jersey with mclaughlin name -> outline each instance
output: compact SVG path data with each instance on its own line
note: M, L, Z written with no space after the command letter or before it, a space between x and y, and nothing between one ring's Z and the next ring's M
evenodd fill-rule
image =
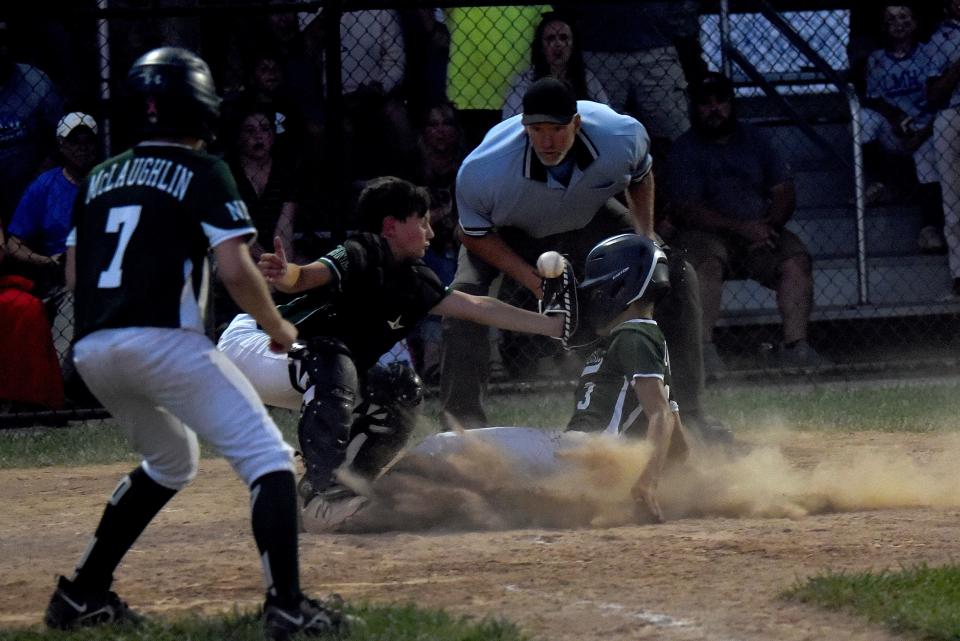
M179 328L204 331L198 299L208 249L236 236L252 236L256 232L227 165L209 154L176 144L144 143L110 159L93 169L78 194L74 209L74 230L68 242L76 247L77 282L75 296L76 331L78 338L100 329L144 326Z

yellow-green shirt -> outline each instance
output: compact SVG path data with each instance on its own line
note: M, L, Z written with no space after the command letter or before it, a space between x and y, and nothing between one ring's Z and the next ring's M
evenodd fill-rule
M534 31L543 13L552 10L549 5L531 6L462 7L448 9L446 21L451 34L447 95L460 109L501 109L512 77L517 73L530 65L530 50Z

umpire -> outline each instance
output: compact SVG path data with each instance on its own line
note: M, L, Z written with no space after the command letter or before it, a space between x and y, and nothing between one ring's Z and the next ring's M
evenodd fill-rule
M499 273L505 274L541 299L541 279L534 266L539 253L554 249L569 256L579 280L583 278L584 260L590 249L604 238L631 231L654 238L654 181L649 136L639 121L593 101L577 101L570 85L551 77L534 82L523 97L523 113L495 125L463 162L456 183L462 243L452 289L483 296ZM705 415L701 402L704 386L701 334L701 309L695 271L676 254L670 260L671 293L657 309L657 318L671 347L676 395L685 422L708 438L729 439L729 432ZM489 329L468 321L445 318L441 368L442 422L449 428L457 424L472 428L488 425L482 402L489 376ZM623 194L628 206L624 207L616 197Z

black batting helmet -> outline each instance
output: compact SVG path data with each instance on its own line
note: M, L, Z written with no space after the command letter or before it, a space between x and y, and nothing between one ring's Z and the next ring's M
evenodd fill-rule
M144 137L193 136L206 139L210 138L220 111L220 100L208 65L197 55L185 49L172 47L163 47L149 51L134 62L127 76L127 86L132 110L139 133Z
M669 279L666 255L654 242L647 237L631 233L614 236L598 243L589 253L586 259L585 279L578 289L582 308L587 321L595 329L602 329L631 304L639 300L656 302L669 290Z

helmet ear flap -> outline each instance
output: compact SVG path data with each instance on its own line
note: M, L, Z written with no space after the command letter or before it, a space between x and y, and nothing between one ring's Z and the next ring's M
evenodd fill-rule
M661 299L667 294L670 288L669 273L669 267L667 261L661 257L655 265L649 282L643 295L642 300L649 302L657 303Z

